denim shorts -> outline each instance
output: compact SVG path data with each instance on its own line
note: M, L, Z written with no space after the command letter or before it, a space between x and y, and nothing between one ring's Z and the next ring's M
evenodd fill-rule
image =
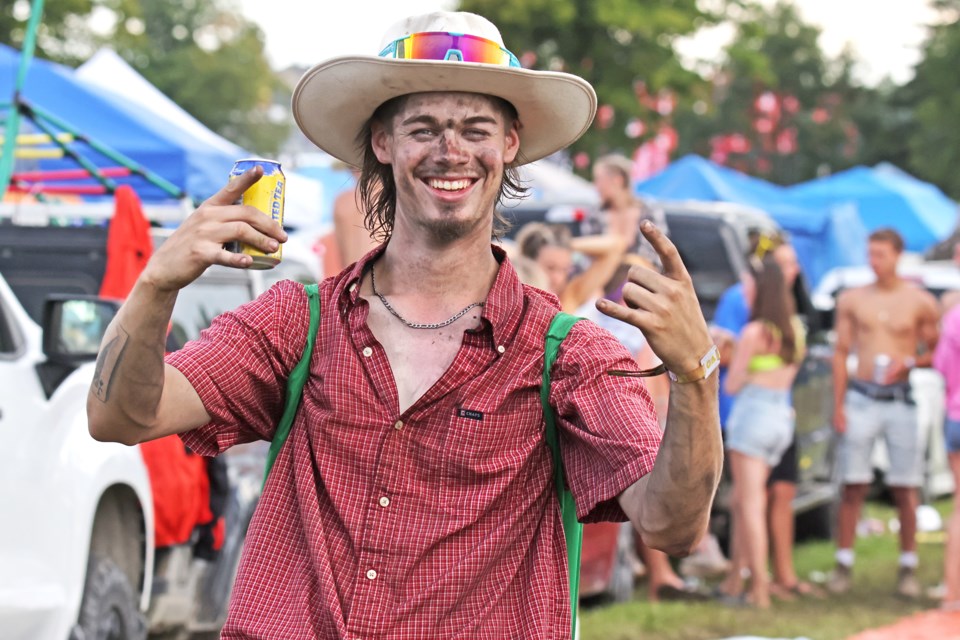
M727 423L725 446L730 450L761 459L772 467L778 463L792 442L794 433L794 412L790 403L790 392L786 390L776 390L748 384L738 393Z
M960 453L960 420L953 420L948 418L945 422L945 442L948 453Z
M843 484L870 484L873 480L873 450L877 438L884 437L889 460L889 467L884 478L886 485L896 487L919 487L922 483L924 467L924 457L916 407L912 402L901 400L877 400L850 388L846 393L845 404L847 427L845 433L841 436L839 452Z

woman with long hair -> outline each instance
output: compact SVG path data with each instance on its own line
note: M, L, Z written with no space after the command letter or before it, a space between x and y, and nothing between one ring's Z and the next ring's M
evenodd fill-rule
M767 572L768 537L766 514L767 502L766 484L771 470L778 462L793 440L794 420L790 397L790 390L805 353L805 331L795 312L795 304L780 266L771 254L762 260L755 278L756 290L749 323L745 326L735 349L725 383L725 392L738 395L728 420L726 445L732 478L731 512L734 567L742 565L749 569L751 578L749 595L744 596L743 577L737 569L730 572L720 588L724 594L761 608L770 606L770 587Z

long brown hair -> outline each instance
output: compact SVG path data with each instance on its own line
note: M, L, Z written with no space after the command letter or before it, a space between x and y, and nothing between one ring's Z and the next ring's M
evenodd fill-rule
M787 287L783 273L773 256L769 254L763 258L755 275L756 287L756 295L751 314L751 320L762 322L779 334L780 342L779 354L785 362L794 362L797 350L797 340L792 319L796 312L794 299Z
M374 239L382 241L389 238L393 230L396 211L396 200L397 192L391 165L380 163L372 149L372 124L376 122L391 130L394 117L402 110L410 94L391 99L380 105L361 130L357 138L357 144L363 151L363 161L358 182L358 190L364 213L364 225ZM498 239L510 228L510 224L500 211L505 198L523 198L529 189L522 184L517 167L524 163L519 153L511 165L505 167L494 212L493 237ZM508 128L519 119L517 112L512 104L498 97L488 96L500 110Z

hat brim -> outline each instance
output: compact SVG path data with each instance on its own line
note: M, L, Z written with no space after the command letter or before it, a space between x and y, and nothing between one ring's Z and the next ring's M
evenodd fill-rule
M482 93L499 97L511 103L517 110L521 125L519 164L535 161L570 145L588 129L596 112L596 93L588 82L572 74L470 63L414 60L399 60L375 57L357 56L335 58L313 67L302 76L293 93L292 112L296 123L309 140L334 157L356 166L362 166L363 152L356 137L379 105L395 97L408 94L434 91Z

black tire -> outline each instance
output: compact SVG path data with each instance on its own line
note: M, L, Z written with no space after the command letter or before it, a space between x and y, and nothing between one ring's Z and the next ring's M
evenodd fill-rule
M126 575L112 559L94 554L90 558L78 622L72 635L72 640L144 640L147 635L145 618L139 610L137 597Z

